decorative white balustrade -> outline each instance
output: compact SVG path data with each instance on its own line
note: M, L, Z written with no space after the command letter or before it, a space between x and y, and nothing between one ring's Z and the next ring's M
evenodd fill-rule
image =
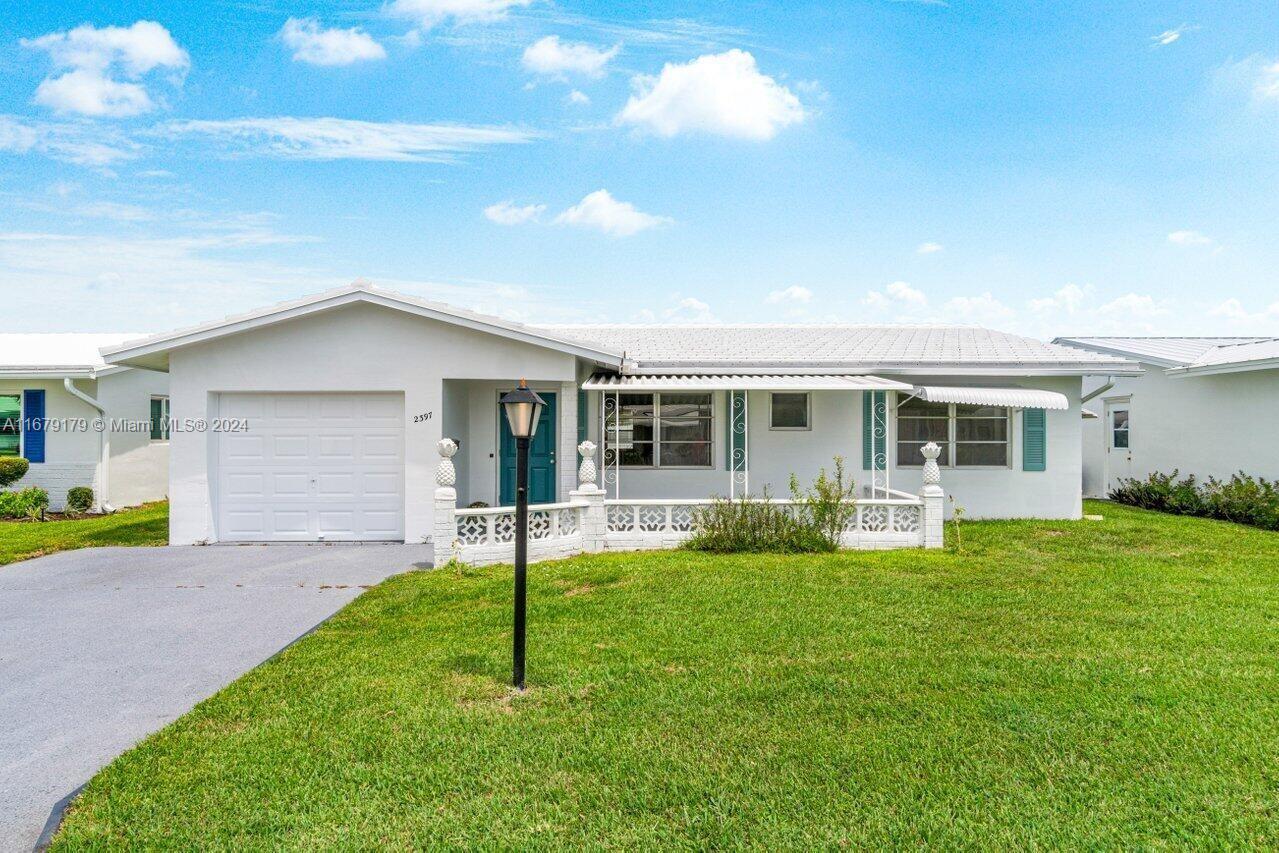
M532 506L529 510L528 558L532 561L561 558L580 553L610 550L643 550L675 547L694 533L698 510L715 502L711 499L607 499L594 482L595 466L582 463L581 484L568 502ZM936 463L938 448L931 443L925 446L924 491L919 497L896 491L893 498L859 498L840 539L843 547L853 549L881 549L911 547L942 547L942 495ZM437 472L435 542L437 566L451 559L475 565L512 561L516 529L514 507L457 508L450 457L457 447L446 439L441 445L441 470ZM578 449L585 459L595 452L594 445L586 441ZM772 500L773 504L796 508L793 500Z

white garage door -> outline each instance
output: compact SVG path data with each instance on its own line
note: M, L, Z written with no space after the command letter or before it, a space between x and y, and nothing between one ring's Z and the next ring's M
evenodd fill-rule
M222 541L334 541L403 540L404 532L404 435L402 394L222 394L219 417L226 420L243 419L248 430L218 434L217 474L218 538Z

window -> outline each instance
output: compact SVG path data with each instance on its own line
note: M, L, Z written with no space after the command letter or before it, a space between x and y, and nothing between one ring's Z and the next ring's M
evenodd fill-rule
M1006 467L1009 463L1009 412L1008 408L963 404L932 403L913 397L897 408L897 465L902 466L921 466L924 461L921 451L922 445L930 441L937 443L941 449L938 459L938 465L961 467Z
M1125 409L1117 409L1112 411L1112 446L1117 449L1126 449L1130 448L1129 411Z
M605 436L605 451L620 451L620 465L628 467L697 467L708 468L712 466L712 398L710 394L657 393L653 394L619 394L616 431L610 423Z
M0 457L21 455L21 395L0 395Z
M150 440L155 441L168 441L170 429L170 405L168 396L153 396L150 401Z
M771 393L770 398L770 430L806 430L810 428L810 396L807 392Z

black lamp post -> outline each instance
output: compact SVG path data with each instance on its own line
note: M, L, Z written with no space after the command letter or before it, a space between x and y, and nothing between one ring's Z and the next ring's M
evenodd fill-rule
M504 409L517 449L516 472L516 519L514 569L515 578L514 597L513 680L514 688L522 691L525 687L525 648L528 506L528 456L530 441L535 434L544 402L535 392L527 388L525 381L521 379L518 388L501 396L500 403Z

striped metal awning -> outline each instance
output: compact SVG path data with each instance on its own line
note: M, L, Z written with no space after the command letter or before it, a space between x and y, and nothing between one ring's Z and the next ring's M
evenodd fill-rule
M1030 408L1054 410L1067 410L1070 403L1064 394L1043 390L1012 388L989 388L954 386L918 386L914 390L919 398L929 402L1000 406L1014 408Z
M581 386L585 390L614 391L665 391L750 390L783 391L838 390L885 390L912 391L913 385L870 375L775 374L731 374L709 375L692 374L666 375L620 375L597 373Z

